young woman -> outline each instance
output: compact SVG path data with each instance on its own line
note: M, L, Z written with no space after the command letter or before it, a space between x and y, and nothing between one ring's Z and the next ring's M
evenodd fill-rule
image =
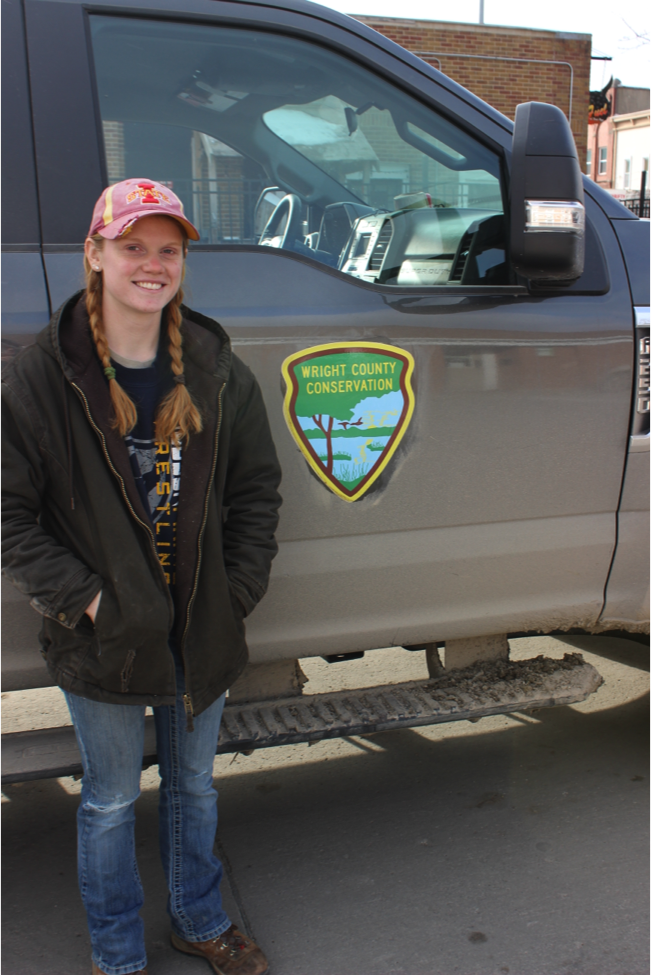
M237 930L221 907L221 866L213 853L217 813L212 771L225 692L248 661L243 620L264 594L274 554L280 472L259 387L250 371L232 352L227 335L217 323L182 306L182 287L188 238L199 239L175 194L154 181L129 179L106 189L97 203L85 247L86 289L65 302L35 343L14 359L3 375L3 464L4 572L43 616L41 643L50 673L65 693L85 770L78 819L78 876L92 943L94 974L115 975L145 971L146 959L140 910L144 901L134 849L134 804L139 792L146 706L154 708L160 777L160 849L168 884L173 947L204 958L219 975L261 975L269 969L261 949Z

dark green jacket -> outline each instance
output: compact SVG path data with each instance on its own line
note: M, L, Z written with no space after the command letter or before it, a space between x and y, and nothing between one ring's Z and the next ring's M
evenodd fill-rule
M168 639L174 637L183 654L188 709L199 714L227 689L241 673L248 659L243 620L266 592L271 562L277 550L274 534L278 519L280 471L260 390L250 370L232 352L228 336L216 322L185 308L182 330L187 387L203 415L204 428L184 445L177 529L175 606L156 555L151 524L138 493L124 440L110 427L111 407L108 386L91 339L83 300L76 294L60 308L34 345L21 352L3 371L3 571L43 616L41 640L49 671L62 689L102 702L159 705L174 702L176 673ZM94 627L83 611L101 588L102 596Z

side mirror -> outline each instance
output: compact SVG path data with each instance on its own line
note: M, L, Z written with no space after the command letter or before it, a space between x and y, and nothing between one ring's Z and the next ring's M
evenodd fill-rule
M557 107L542 103L530 102L517 106L513 142L511 182L511 263L517 273L532 281L554 281L570 283L580 277L584 270L585 222L583 184L573 135L564 113Z

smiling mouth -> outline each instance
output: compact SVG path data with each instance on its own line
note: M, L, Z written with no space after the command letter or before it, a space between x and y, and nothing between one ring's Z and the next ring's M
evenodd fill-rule
M153 291L157 291L161 290L164 286L162 282L135 281L137 282L133 282L139 287L148 290Z

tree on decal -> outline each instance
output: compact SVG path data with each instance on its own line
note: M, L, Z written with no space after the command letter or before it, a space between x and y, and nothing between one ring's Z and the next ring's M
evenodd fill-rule
M305 389L300 388L295 405L296 416L311 416L317 428L323 432L326 440L326 472L331 475L333 471L333 453L332 440L334 421L350 421L354 419L353 415L355 408L360 401L360 393L354 391L346 393L315 393L308 395Z

